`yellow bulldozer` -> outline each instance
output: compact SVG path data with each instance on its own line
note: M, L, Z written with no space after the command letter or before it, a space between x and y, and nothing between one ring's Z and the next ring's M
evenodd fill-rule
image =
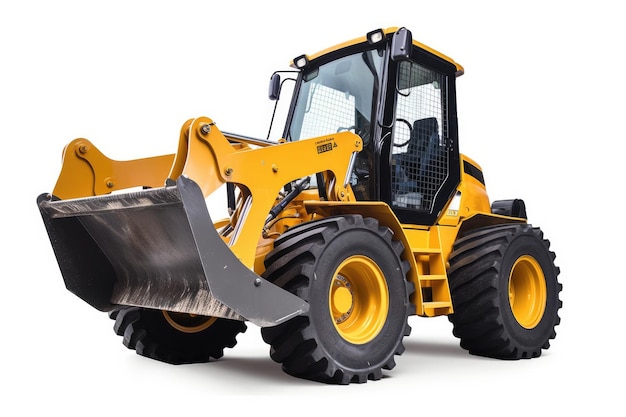
M270 345L270 356L291 376L328 383L347 384L379 379L395 366L395 356L403 353L403 338L410 334L409 316L448 316L461 347L476 355L505 359L537 358L555 336L562 304L555 255L540 229L528 223L524 201L517 198L490 202L480 164L459 152L455 81L465 70L454 60L414 39L407 27L379 29L316 54L295 57L288 71L276 71L270 78L269 99L289 103L281 138L257 138L221 131L214 120L202 116L183 123L176 153L126 161L111 160L87 139L77 138L64 148L62 169L52 192L39 195L37 203L67 289L96 309L108 313L125 346L146 357L174 364L205 362L222 357L249 323L259 326L263 340ZM224 218L211 219L207 198L223 191ZM294 90L284 93L286 82Z

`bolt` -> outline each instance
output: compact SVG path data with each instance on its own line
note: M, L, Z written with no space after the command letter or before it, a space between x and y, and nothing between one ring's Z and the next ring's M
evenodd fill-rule
M205 135L209 134L211 130L211 128L210 124L203 124L200 128L201 133Z
M85 154L87 153L89 149L87 145L80 145L79 150L79 151L81 154Z
M112 188L114 187L114 183L112 181L108 180L107 182L106 180L106 185L108 188Z
M225 169L225 175L227 176L231 176L233 172L233 169L229 167Z
M278 172L278 168L277 165L273 164L272 166L272 170L275 174L276 173Z
M254 282L254 285L258 287L260 286L262 281L261 280L260 278L256 278Z

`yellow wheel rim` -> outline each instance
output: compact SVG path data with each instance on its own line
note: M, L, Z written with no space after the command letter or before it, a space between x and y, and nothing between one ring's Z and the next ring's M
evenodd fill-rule
M345 340L354 344L364 344L374 339L379 333L386 322L389 305L389 296L388 289L384 275L376 263L366 256L355 255L348 258L341 263L335 272L329 291L329 309L335 327L338 332Z
M511 271L509 282L509 298L510 304L514 317L521 326L527 329L531 329L538 325L542 318L545 310L547 295L547 291L545 277L539 263L532 257L528 255L524 255L517 259Z
M217 319L216 317L203 316L192 314L172 312L170 311L162 311L163 314L167 322L174 328L179 331L186 333L196 333L204 330L210 327Z

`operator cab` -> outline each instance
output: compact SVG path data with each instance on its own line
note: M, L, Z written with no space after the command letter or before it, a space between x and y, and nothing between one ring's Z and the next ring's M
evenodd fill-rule
M452 60L412 40L411 34L406 28L371 31L365 38L357 39L313 57L302 55L294 60L294 66L300 70L283 137L290 141L295 141L347 131L355 132L363 141L363 149L357 156L350 180L351 187L358 201L383 201L390 205L402 223L433 225L455 190L460 178L460 171L457 136L455 88L455 77L462 73L462 68ZM269 95L276 99L279 80L273 80ZM321 181L323 177L318 175L316 180Z

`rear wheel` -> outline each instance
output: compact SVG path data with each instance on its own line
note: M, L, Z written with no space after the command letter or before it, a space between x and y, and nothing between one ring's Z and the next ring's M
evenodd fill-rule
M173 364L181 364L207 362L212 359L218 359L222 357L224 348L233 348L236 344L236 335L246 331L247 327L244 322L212 317L195 315L134 307L128 307L110 313L110 317L115 320L114 329L118 335L123 336L123 344L130 349L134 349L140 355L153 359Z
M475 230L458 240L450 257L449 283L455 312L448 317L453 325L454 335L460 338L462 347L477 355L505 359L515 359L539 357L543 349L549 349L549 341L556 336L555 327L560 321L558 311L562 305L559 296L562 286L558 281L559 268L554 265L555 254L549 249L549 242L543 238L541 230L526 224L520 225L515 224L491 227Z
M309 303L309 312L280 325L261 329L263 340L271 345L271 358L283 366L285 372L297 377L330 383L347 384L353 382L361 383L382 378L382 369L392 369L395 365L394 355L400 355L403 351L402 339L411 332L407 320L411 310L409 299L413 286L405 280L409 264L400 259L404 246L393 238L393 233L387 228L379 227L377 220L354 215L330 218L296 227L283 235L275 242L274 250L267 256L265 278L301 297Z

